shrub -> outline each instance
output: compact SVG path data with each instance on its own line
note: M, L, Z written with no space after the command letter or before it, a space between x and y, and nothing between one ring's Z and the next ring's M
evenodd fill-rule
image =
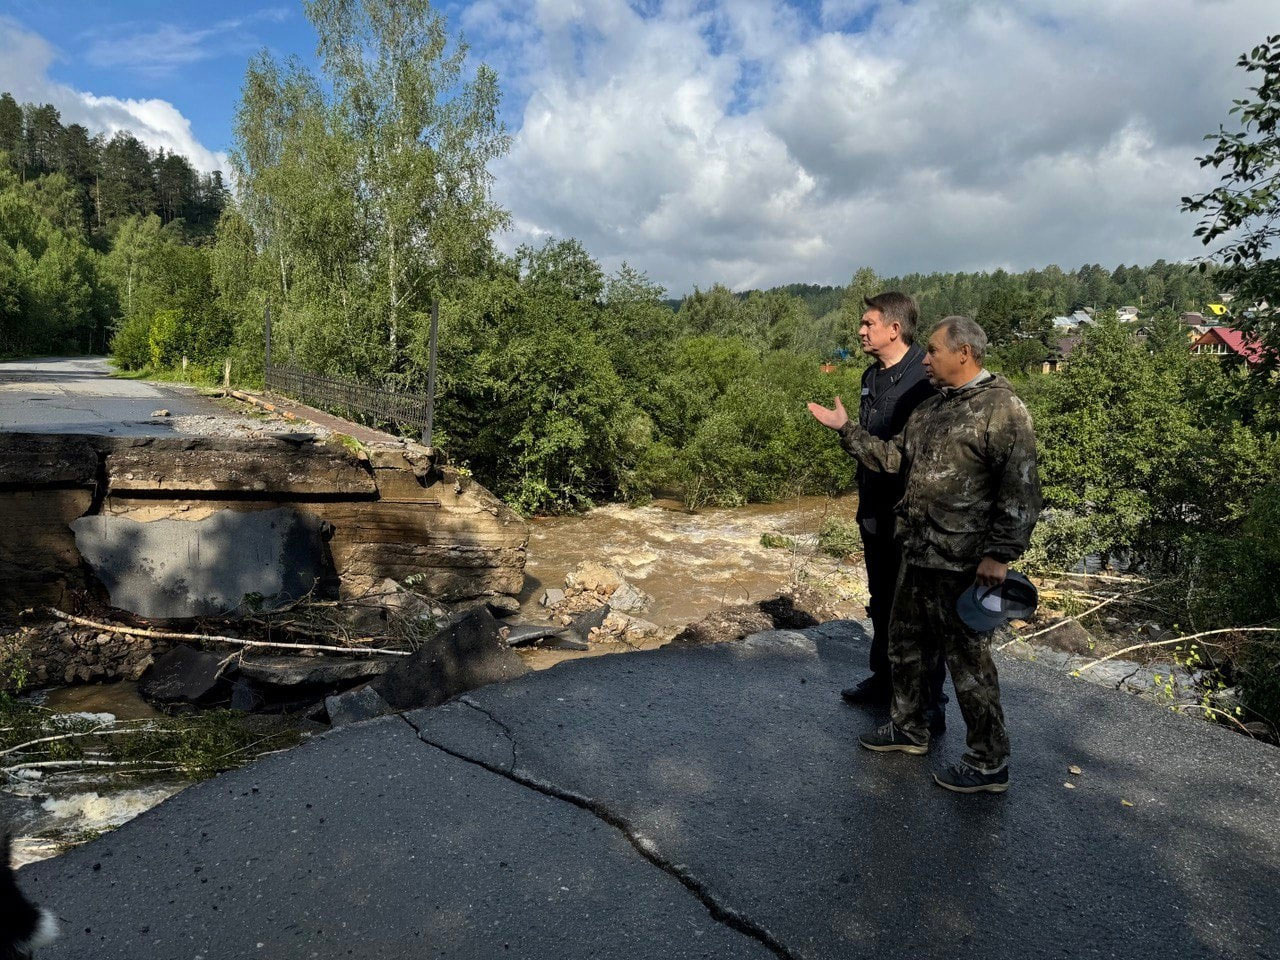
M181 313L176 310L161 310L156 312L151 322L148 342L150 364L154 369L179 363L182 354L185 326Z
M829 516L821 525L818 536L819 549L831 556L842 558L862 551L861 535L856 520L844 520Z
M1280 628L1280 591L1276 590L1275 576L1280 567L1280 484L1271 484L1257 493L1238 532L1230 536L1203 537L1196 545L1196 561L1191 572L1190 606L1197 622L1218 625L1270 625ZM1280 729L1280 633L1241 633L1231 652L1245 706Z
M111 343L112 354L121 367L127 370L139 370L147 367L151 360L151 318L136 316L125 319L117 329Z

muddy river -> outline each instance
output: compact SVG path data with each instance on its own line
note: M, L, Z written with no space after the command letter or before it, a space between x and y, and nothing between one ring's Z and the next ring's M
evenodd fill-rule
M839 597L853 601L864 598L864 578L860 563L842 562L817 553L818 530L830 517L852 522L857 498L804 497L782 503L687 512L677 503L660 501L646 507L604 506L579 516L542 518L531 520L525 586L521 596L525 612L533 614L545 588L563 586L566 574L585 560L618 568L628 580L653 597L653 603L641 616L663 627L678 627L701 617L719 605L764 599L797 580L821 584ZM760 540L766 533L793 539L794 549L764 547Z

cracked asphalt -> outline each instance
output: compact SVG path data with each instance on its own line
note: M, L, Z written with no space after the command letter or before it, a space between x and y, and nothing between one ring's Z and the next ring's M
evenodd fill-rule
M927 759L859 751L855 735L880 719L843 706L837 692L866 669L866 636L859 624L840 621L802 632L774 631L737 643L580 660L474 692L441 707L345 728L186 791L114 832L20 873L20 883L64 918L68 932L40 958L386 958L979 957L1280 958L1280 751L1155 705L1005 657L998 660L1014 745L1013 786L1005 796L959 796L937 789L928 773L963 753L962 723L952 704L949 731Z

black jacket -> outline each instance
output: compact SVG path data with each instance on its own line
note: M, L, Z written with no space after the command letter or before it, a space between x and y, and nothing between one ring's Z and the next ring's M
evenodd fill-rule
M937 392L928 379L923 366L924 352L922 347L913 344L899 362L887 370L881 370L874 364L863 373L858 422L861 427L877 439L888 440L901 433L915 408ZM884 535L892 535L894 508L905 492L905 479L902 474L881 472L860 464L857 473L859 500L857 518L866 532Z

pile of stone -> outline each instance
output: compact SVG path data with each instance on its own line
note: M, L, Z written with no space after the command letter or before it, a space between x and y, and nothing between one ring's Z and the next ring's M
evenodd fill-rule
M587 561L566 576L565 587L548 589L541 599L551 622L569 628L565 633L589 643L609 643L633 646L661 635L661 627L639 617L652 602L652 597L629 582L617 569Z
M675 646L705 644L736 641L758 632L776 629L805 629L837 617L830 603L820 592L798 585L779 594L757 602L722 606L702 619L686 626L670 642Z
M169 649L168 641L96 631L59 621L23 626L7 638L6 646L12 649L12 655L20 655L28 666L30 686L56 685L114 680L138 680L152 664L155 656Z

